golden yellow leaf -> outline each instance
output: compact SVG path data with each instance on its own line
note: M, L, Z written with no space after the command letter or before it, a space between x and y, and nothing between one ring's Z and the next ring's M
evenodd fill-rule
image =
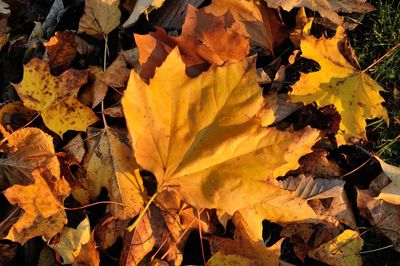
M352 13L353 12L369 12L375 10L375 8L364 0L263 0L267 2L269 7L275 8L282 7L284 10L289 11L295 7L306 7L314 11L319 12L322 16L327 18L333 22L339 25L343 24L343 19L336 12Z
M90 224L87 215L86 218L82 220L76 229L69 227L65 226L62 230L58 239L53 240L57 243L51 243L47 245L58 252L62 258L64 264L70 264L74 262L76 257L80 254L81 249L82 245L84 245L89 242L90 238Z
M346 36L342 27L338 27L335 36L329 39L322 37L318 39L313 36L309 36L301 40L301 49L303 57L314 60L319 63L321 70L305 74L302 73L299 81L292 86L293 91L290 95L291 102L303 102L307 105L315 101L319 107L321 107L333 104L341 116L341 120L339 132L337 138L338 144L344 144L350 137L366 138L366 119L371 119L377 117L388 119L387 111L381 104L384 100L378 93L384 89L376 83L371 77L357 68L342 54L340 49L346 41Z
M79 27L78 31L87 33L87 34L97 38L102 38L109 33L120 24L120 19L121 13L119 7L120 0L85 0L85 4L84 13L80 20Z
M147 85L133 70L122 102L128 128L133 140L136 160L144 168L154 173L158 181L158 190L168 187L177 191L184 201L198 208L220 208L232 213L236 210L253 204L262 200L264 191L269 186L263 182L284 175L288 170L297 168L299 158L308 152L318 138L319 131L309 128L299 131L279 131L273 128L263 128L255 116L263 103L262 90L257 84L254 58L245 59L237 63L232 63L219 67L212 65L208 71L195 78L189 78L185 73L185 67L178 51L176 47L169 55L163 65L157 69L155 77ZM237 201L237 195L242 195L247 200Z
M335 266L353 266L362 265L362 262L360 254L361 249L364 243L358 232L351 230L344 230L341 234L330 241L309 252L309 256L330 265Z
M13 133L8 140L11 147L21 151L28 162L26 165L28 169L32 166L31 171L34 183L26 186L20 185L14 185L3 192L8 201L12 204L16 204L25 211L22 215L9 231L6 239L18 242L22 244L28 240L36 236L42 236L50 240L54 235L60 232L67 221L66 215L63 206L63 201L69 194L70 188L67 182L62 178L60 178L60 166L55 154L54 148L51 137L40 130L35 128L24 128ZM23 149L24 145L33 148L30 153ZM34 143L37 147L30 145ZM37 162L37 165L33 162Z
M126 131L120 129L107 127L103 129L91 128L88 129L88 152L83 160L83 165L86 169L86 177L79 180L88 193L89 199L94 200L99 196L100 192L103 187L107 189L110 200L124 204L125 206L114 204L108 205L108 210L115 216L120 219L130 219L137 215L143 205L143 200L144 190L142 180L133 173L138 166L135 162ZM77 195L73 190L73 195L80 199Z
M86 131L87 127L97 121L98 119L91 109L81 103L76 99L80 86L86 83L87 77L87 71L71 69L67 70L59 76L52 76L49 70L49 66L47 61L34 58L29 63L24 66L24 71L23 80L18 84L14 84L18 94L25 106L40 112L44 122L48 128L62 137L65 132L69 130Z

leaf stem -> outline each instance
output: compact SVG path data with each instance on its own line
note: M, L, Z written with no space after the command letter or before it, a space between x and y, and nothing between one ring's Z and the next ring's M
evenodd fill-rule
M364 73L371 68L387 57L394 53L400 46L400 44L398 44L396 45L389 50L382 56L377 60L374 62L369 66L363 70L362 69L361 73Z
M159 191L156 191L147 203L143 210L142 210L137 218L134 222L133 224L126 228L130 232L135 229L138 224L144 216L147 211L149 208L152 202L154 202L155 199L161 191L165 190L163 189Z

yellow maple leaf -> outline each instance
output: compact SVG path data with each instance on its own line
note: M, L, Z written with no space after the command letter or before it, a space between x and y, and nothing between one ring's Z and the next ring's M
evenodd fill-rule
M220 67L212 65L208 71L195 78L189 78L185 72L185 66L176 47L169 55L163 65L157 69L154 77L147 85L133 70L122 102L129 131L133 140L136 160L143 168L153 172L158 180L158 190L169 187L177 191L184 200L195 207L220 208L232 213L236 210L260 201L264 196L264 190L268 186L263 182L284 174L289 170L297 167L299 158L310 151L311 147L318 139L319 131L309 128L295 132L291 130L279 131L274 128L263 128L255 116L263 104L262 90L257 84L254 58L248 58L236 63L230 63ZM238 194L247 200L237 201Z
M18 94L26 107L39 111L41 114L44 122L49 129L61 136L68 130L86 131L87 127L97 121L98 119L91 109L79 102L76 98L80 87L86 83L88 71L69 69L59 76L51 76L49 66L47 61L34 58L29 63L24 66L24 71L23 80L18 84L14 84Z
M362 265L360 253L362 247L364 243L358 232L351 230L345 230L339 235L330 241L309 252L309 256L330 265L337 266L353 266Z
M33 161L37 161L37 165L33 168L27 165L31 170L34 183L29 185L14 185L7 189L3 192L8 201L12 204L16 204L25 211L15 224L14 223L5 238L23 244L28 240L36 236L43 236L47 239L51 239L55 235L60 232L67 221L66 215L62 203L69 194L70 188L66 180L60 177L60 166L57 158L56 158L51 136L36 128L24 128L13 133L8 139L9 145L18 149L29 143L33 143L38 147L32 150L32 154L24 154Z
M99 196L100 192L103 187L107 189L110 200L122 203L124 206L113 204L109 204L109 209L113 215L120 219L130 219L137 215L143 205L143 197L144 193L143 182L133 173L138 166L133 158L130 143L129 143L126 130L107 127L103 129L91 128L88 129L88 152L82 163L86 170L86 177L79 180L87 191L73 190L73 196L84 204L88 203L88 199L94 200ZM88 195L88 198L83 198L79 195Z
M293 90L290 95L291 102L303 102L307 105L315 101L319 107L321 107L333 104L341 115L340 129L337 138L338 144L344 144L350 137L366 138L366 119L371 119L377 117L388 119L387 111L381 104L384 100L378 93L384 89L376 83L371 77L356 67L341 53L340 48L342 44L346 41L346 36L342 27L338 27L335 36L330 39L324 37L318 38L312 36L308 36L301 40L301 45L302 56L317 61L322 69L318 71L306 74L302 73L299 81L292 86Z

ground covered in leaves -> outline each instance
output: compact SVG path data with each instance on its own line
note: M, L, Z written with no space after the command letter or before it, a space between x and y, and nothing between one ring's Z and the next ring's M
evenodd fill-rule
M358 265L398 265L400 258L400 203L399 133L400 117L397 83L399 79L399 4L377 0L371 4L361 0L338 1L222 0L54 0L0 0L0 135L0 203L0 265Z

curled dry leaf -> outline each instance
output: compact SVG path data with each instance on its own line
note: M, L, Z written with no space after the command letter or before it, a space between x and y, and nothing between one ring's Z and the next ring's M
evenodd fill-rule
M60 166L55 154L54 148L51 137L40 130L35 128L24 128L13 133L8 139L10 147L15 147L17 155L19 148L26 159L31 158L31 162L26 164L27 168L34 166L30 171L33 178L34 183L29 185L14 185L3 192L8 201L12 204L16 204L25 211L10 230L5 238L23 244L28 240L37 236L42 236L49 239L61 231L67 220L63 206L63 202L70 192L70 188L68 184L64 179L60 177ZM34 145L26 147L30 150L22 151L28 143Z
M139 165L155 174L159 190L169 187L177 191L184 201L198 208L212 208L223 209L231 213L238 209L246 207L262 200L265 191L269 186L263 182L275 178L298 166L298 159L309 151L318 138L319 131L309 128L299 131L279 131L273 128L262 128L258 119L254 117L263 104L262 92L256 81L255 59L249 58L236 63L225 64L221 67L213 66L206 72L195 78L189 78L185 73L185 68L178 50L174 48L148 85L134 72L132 72L122 103L129 131L134 142L135 156ZM246 201L236 201L237 195L246 195ZM174 80L166 79L165 75L173 76Z
M59 237L58 237L51 242L47 245L59 253L62 258L63 264L70 264L74 262L76 258L80 253L82 245L84 245L88 243L90 239L90 228L89 219L87 216L79 224L76 229L69 227L65 226L62 230Z
M303 57L315 60L322 68L318 71L306 74L302 73L299 81L292 85L293 90L290 94L290 100L293 102L303 102L307 104L315 102L321 107L333 104L341 116L340 128L337 137L338 144L345 144L347 140L353 137L366 139L366 119L371 119L376 117L388 119L388 115L386 110L381 103L385 100L378 93L384 89L376 83L371 77L357 68L342 54L340 49L347 40L343 27L338 27L335 36L329 39L322 37L318 39L313 36L309 36L301 40L301 49Z
M225 14L229 11L232 15L230 18L226 17L227 26L244 35L254 42L257 45L263 48L267 51L273 54L273 49L284 41L288 35L288 31L285 25L283 24L275 10L267 7L262 1L232 0L214 0L211 4L202 9L207 13L210 13L216 16L221 16Z
M375 158L380 164L384 174L391 180L391 182L381 190L379 196L378 194L378 199L381 199L389 203L395 204L398 205L400 204L400 167L388 164L378 157L376 155Z
M84 13L80 20L78 32L83 32L94 37L98 38L102 38L107 35L115 28L120 24L120 19L121 13L119 7L120 0L85 0L85 4Z
M143 205L144 188L140 176L133 174L138 167L132 155L132 151L128 139L127 132L121 129L107 127L103 129L91 128L88 129L88 137L87 142L88 148L88 152L84 158L83 165L86 170L86 177L79 180L86 192L87 198L81 198L86 193L79 190L73 190L72 194L82 203L86 203L90 200L94 200L99 196L100 192L103 187L107 189L110 200L124 204L124 206L113 204L108 205L108 210L116 217L123 220L132 218L138 214Z
M319 247L309 253L309 256L330 265L337 266L361 266L362 262L360 252L364 242L360 236L358 232L351 230L344 230L340 235L328 242L323 244Z
M281 6L284 10L289 11L296 7L306 7L321 14L321 16L326 17L330 20L340 26L343 22L343 19L336 13L339 12L349 13L358 12L362 13L374 11L376 9L370 4L366 2L365 4L366 0L263 0L267 2L269 7L277 8Z
M65 132L69 130L86 131L87 127L97 121L98 119L91 109L81 103L76 99L80 86L86 83L87 77L87 71L81 70L70 69L66 71L59 76L51 76L48 63L49 62L35 58L24 66L24 71L23 80L18 84L14 84L18 94L25 106L40 112L45 123L48 128L62 137Z
M50 64L49 63L51 69L57 68L63 71L69 68L76 54L75 35L73 32L55 32L55 36L51 37L49 41L42 44L46 47L48 56L49 56Z

